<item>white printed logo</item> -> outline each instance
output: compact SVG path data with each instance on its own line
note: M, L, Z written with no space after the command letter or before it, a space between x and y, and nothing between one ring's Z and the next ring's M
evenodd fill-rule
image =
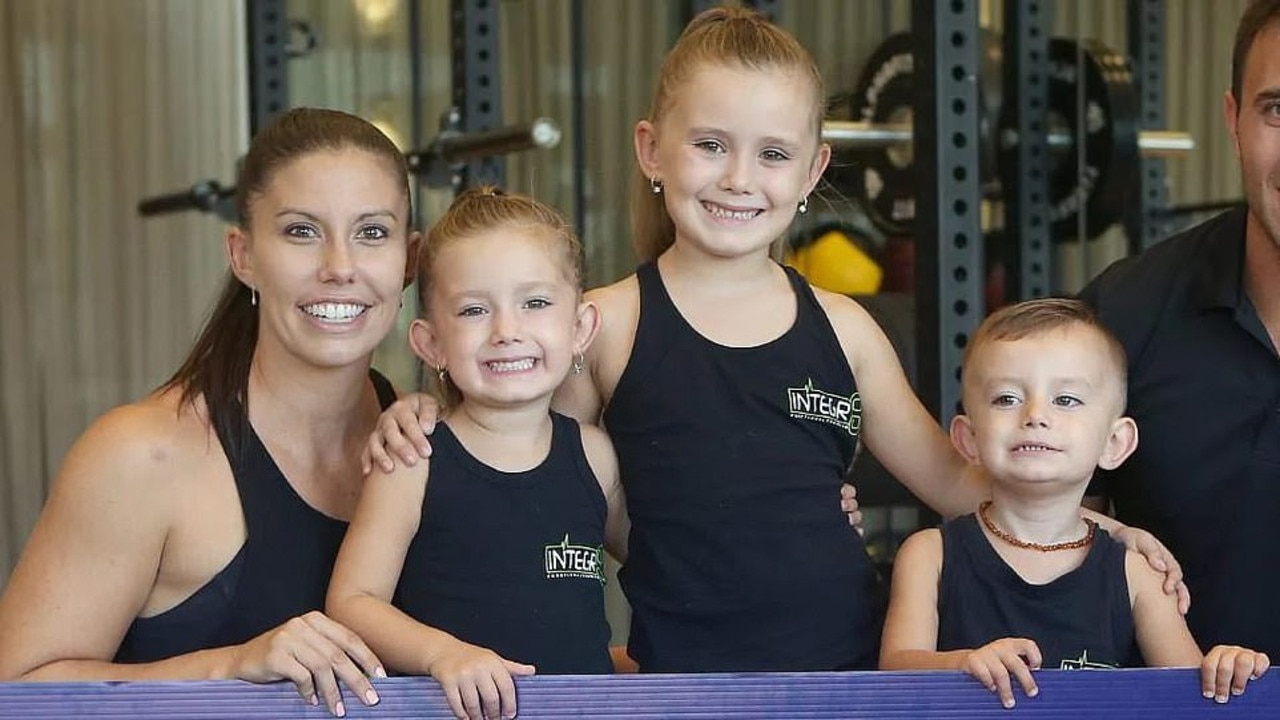
M787 389L790 417L821 422L844 428L850 435L857 437L860 430L861 420L861 404L860 395L856 392L848 397L833 394L814 388L811 378L806 380L805 386Z
M598 580L601 584L605 584L603 550L601 546L570 545L567 533L560 543L544 546L544 566L547 579L576 577Z

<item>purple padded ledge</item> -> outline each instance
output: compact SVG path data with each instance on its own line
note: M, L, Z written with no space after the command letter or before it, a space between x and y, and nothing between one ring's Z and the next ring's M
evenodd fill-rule
M1104 717L1179 719L1204 717L1280 719L1280 672L1273 672L1251 684L1246 694L1221 707L1200 697L1198 670L1041 671L1037 675L1041 695L1031 700L1021 696L1014 711L1002 710L993 696L968 677L954 672L895 672L672 675L554 676L519 679L519 717L524 720L579 718L825 719L876 718L1069 718L1076 720ZM0 718L169 718L191 720L206 718L328 718L322 709L305 705L288 684L258 685L225 680L221 682L75 683L0 683ZM427 678L393 678L376 683L383 701L369 709L347 696L348 718L444 720L451 718L437 684Z

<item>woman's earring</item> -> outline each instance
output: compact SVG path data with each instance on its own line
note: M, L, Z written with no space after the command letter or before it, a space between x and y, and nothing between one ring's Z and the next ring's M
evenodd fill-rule
M257 301L257 295L256 288L250 285L251 297L251 306L257 306L258 302Z
M806 195L799 203L797 209L800 214L805 214L808 210L808 196Z
M585 358L583 353L578 353L573 360L572 372L576 375L581 373L584 368Z
M439 383L443 386L446 381L447 368L442 365L442 366L437 367L437 372Z
M652 176L649 180L651 191L655 195L663 193L663 185L661 180L656 176Z

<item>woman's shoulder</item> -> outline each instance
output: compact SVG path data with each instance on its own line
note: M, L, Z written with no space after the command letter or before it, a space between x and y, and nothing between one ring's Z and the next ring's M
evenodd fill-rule
M68 454L66 466L73 468L85 466L119 474L123 477L127 474L143 479L155 472L168 472L176 467L187 466L222 450L206 421L203 402L198 398L193 401L182 400L181 391L171 389L157 391L140 400L113 408L95 420L76 442Z

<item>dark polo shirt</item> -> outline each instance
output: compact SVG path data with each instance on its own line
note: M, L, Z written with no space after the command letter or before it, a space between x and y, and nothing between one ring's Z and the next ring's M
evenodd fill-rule
M1120 521L1149 530L1165 543L1182 564L1193 599L1187 622L1203 650L1220 643L1245 645L1280 657L1280 359L1243 287L1246 211L1241 207L1174 236L1138 256L1118 261L1081 292L1123 344L1129 358L1129 412L1139 427L1139 448L1119 470L1097 473L1088 494L1111 497Z

